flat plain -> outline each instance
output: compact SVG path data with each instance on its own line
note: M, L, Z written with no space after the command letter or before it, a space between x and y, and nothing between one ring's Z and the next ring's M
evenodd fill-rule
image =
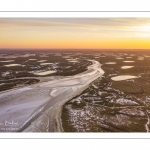
M15 132L19 131L30 132L50 132L57 131L54 126L54 118L60 120L55 122L61 126L59 131L66 132L149 132L150 128L150 76L150 52L146 51L82 51L45 51L0 51L0 122L1 132ZM54 117L54 112L52 108L55 104L55 110L59 110L57 117ZM13 126L14 130L12 130L12 124L17 126ZM51 115L51 114L53 114L53 120ZM6 124L8 125L6 129Z

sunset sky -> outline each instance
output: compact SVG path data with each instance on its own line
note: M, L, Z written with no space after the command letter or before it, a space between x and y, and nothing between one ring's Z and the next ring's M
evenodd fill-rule
M20 48L24 49L28 48L39 49L150 49L150 18L40 18L14 18L10 18L4 19L6 18L0 18L0 48L15 48L19 49Z

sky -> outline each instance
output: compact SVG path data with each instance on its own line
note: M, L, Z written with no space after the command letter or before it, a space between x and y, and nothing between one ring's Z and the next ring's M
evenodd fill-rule
M6 48L11 49L150 49L150 18L0 18L0 49Z

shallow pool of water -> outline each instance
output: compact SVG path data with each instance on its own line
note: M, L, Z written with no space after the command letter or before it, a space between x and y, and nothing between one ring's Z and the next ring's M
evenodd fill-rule
M121 57L115 59L120 59L120 60L125 58L119 58Z
M118 81L125 80L129 79L138 78L137 76L125 75L119 75L121 76L117 76L110 78L114 81Z
M42 57L47 57L49 56L43 55L39 56Z
M31 60L38 60L36 59L28 59Z
M39 72L33 73L36 75L46 75L51 74L57 72L54 70L49 71Z
M122 61L125 62L136 62L134 61Z
M144 57L138 57L137 61L138 60L144 60Z
M121 69L128 69L133 67L135 66L122 66Z
M149 55L145 55L143 56L149 58L150 56Z
M108 63L104 63L107 64L116 64L116 62L106 62Z
M47 65L52 64L54 63L42 63L39 65Z
M3 66L9 67L16 66L20 66L20 64L7 64L9 65L5 65Z
M72 58L69 56L64 56L61 58Z
M107 57L105 56L98 56L101 57Z
M48 60L39 60L41 61L36 61L39 62L44 62Z
M77 61L77 58L73 58L71 59L67 59L65 60L72 61Z
M72 61L68 61L71 62L79 62L76 60L70 60Z

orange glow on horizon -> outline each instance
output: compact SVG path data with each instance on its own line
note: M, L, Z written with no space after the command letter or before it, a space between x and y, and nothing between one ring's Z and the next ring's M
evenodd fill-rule
M90 20L89 18L81 20L82 19L46 19L13 19L0 19L0 48L8 48L12 49L16 48L27 49L150 49L150 19L146 19L141 21L140 19L132 19L114 18L110 19L110 18Z
M18 48L27 49L65 49L149 49L150 47L150 40L148 39L131 39L133 40L127 39L112 39L90 40L71 40L51 41L47 40L47 41L38 40L34 41L35 40L29 41L21 41L14 39L8 44L11 46L8 46L7 41L2 41L4 45L2 46L5 48L15 48L20 49Z

